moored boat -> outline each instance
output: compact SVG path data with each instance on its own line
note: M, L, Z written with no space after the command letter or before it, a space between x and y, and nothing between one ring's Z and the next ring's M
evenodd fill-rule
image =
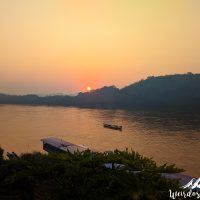
M48 152L51 153L49 152L60 153L58 152L62 153L67 152L73 153L79 151L77 152L82 152L88 150L88 148L82 145L78 145L74 144L71 143L58 138L51 137L49 138L45 138L41 140L43 143L43 149Z
M103 126L105 128L110 128L111 129L118 130L122 131L122 126L115 125L104 123Z

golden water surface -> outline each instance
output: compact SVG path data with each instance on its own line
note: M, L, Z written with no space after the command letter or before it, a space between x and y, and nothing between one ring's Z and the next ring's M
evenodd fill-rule
M132 149L146 156L151 157L160 164L167 163L174 163L178 166L186 170L185 174L200 177L200 113L193 112L171 111L139 111L92 109L83 109L71 107L57 107L37 106L5 105L0 105L0 145L7 151L14 151L18 153L37 151L43 151L42 146L41 139L47 137L58 137L76 144L81 144L99 151L112 150L117 148L121 150L126 148ZM124 126L122 132L105 128L101 125L105 122Z

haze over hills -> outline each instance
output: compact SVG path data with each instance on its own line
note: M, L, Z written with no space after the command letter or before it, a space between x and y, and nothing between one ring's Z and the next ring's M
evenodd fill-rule
M132 84L121 89L119 89L114 86L106 86L102 88L94 90L90 92L80 93L75 96L63 95L59 95L40 97L37 95L25 95L21 96L13 95L0 94L0 104L20 104L43 105L54 105L67 106L90 107L113 108L133 108L144 107L183 108L200 108L200 74L186 73L188 74L180 74L161 76L156 77L152 76L146 79Z

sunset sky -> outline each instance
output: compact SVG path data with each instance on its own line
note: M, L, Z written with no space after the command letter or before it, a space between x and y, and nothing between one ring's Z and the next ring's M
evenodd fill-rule
M88 87L97 88L107 85L115 85L120 88L151 75L159 75L191 72L196 73L200 73L200 0L0 0L0 93L22 94L31 93L45 94L60 93L59 92L72 94L81 91L85 91Z

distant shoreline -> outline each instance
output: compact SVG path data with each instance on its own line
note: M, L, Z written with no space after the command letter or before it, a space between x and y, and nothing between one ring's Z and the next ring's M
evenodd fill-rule
M98 107L74 106L69 106L57 105L39 104L5 104L7 103L3 104L0 103L0 107L3 106L19 106L36 107L42 107L61 108L69 108L86 109L91 109L108 110L116 110L133 111L137 111L161 112L181 112L186 113L184 112L200 113L200 108L196 108L192 107L193 108L188 108L178 107L174 108L168 107L170 108L164 107L144 107L127 108L123 107L122 108L110 107Z
M186 73L188 74L181 74L161 76L156 77L152 76L123 88L119 89L114 86L105 86L102 88L83 93L80 92L77 96L62 95L46 96L39 96L34 94L26 95L16 95L0 94L0 104L30 105L33 106L37 105L56 106L87 108L119 109L195 109L200 110L200 74Z

